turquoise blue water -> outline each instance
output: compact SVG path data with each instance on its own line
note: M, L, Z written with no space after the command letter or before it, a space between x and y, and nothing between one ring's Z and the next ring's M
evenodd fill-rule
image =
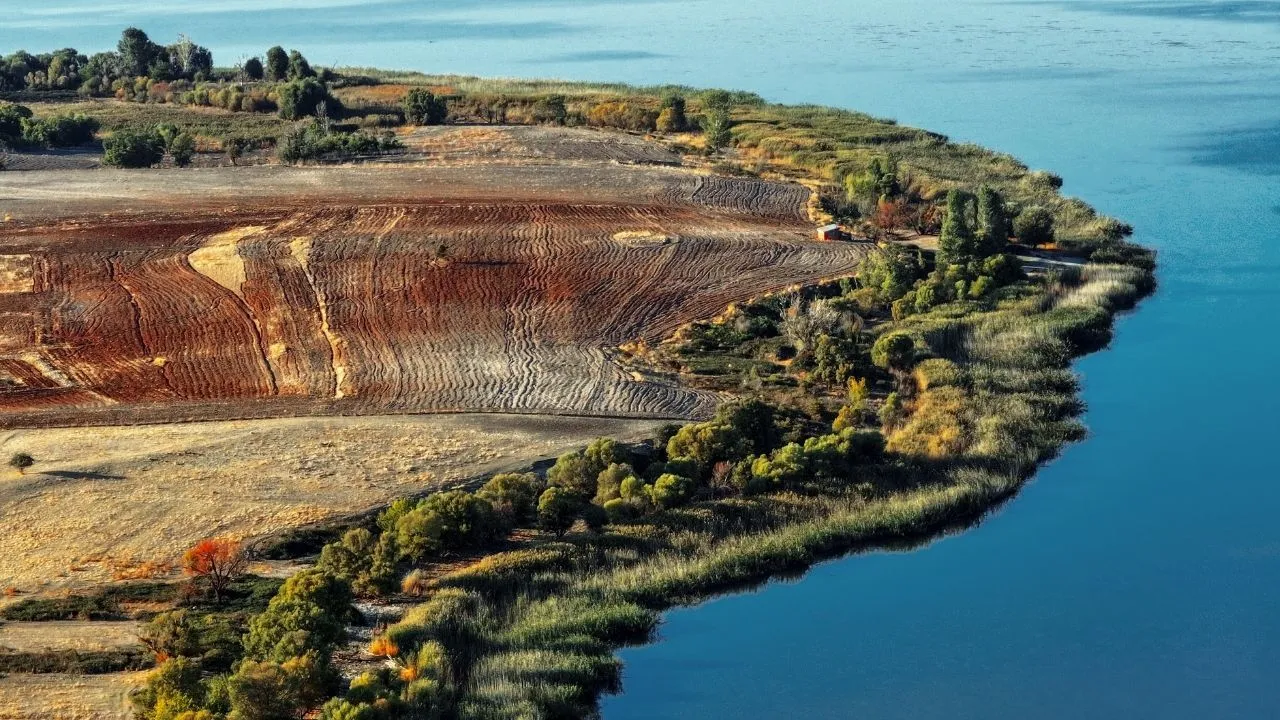
M801 579L670 613L658 644L626 651L625 694L605 702L605 718L1263 718L1280 716L1280 591L1280 475L1274 465L1280 398L1274 379L1280 347L1276 315L1280 246L1280 2L1084 0L1054 2L758 0L599 0L271 1L226 0L194 13L181 3L47 0L36 9L4 10L0 47L104 49L126 24L138 24L163 41L186 31L224 62L280 42L298 47L317 63L361 64L492 75L683 83L752 89L772 100L852 107L997 148L1064 175L1067 191L1137 226L1136 239L1161 250L1160 292L1119 325L1114 347L1081 362L1091 437L1048 467L1017 499L979 527L912 552L872 554L825 564Z

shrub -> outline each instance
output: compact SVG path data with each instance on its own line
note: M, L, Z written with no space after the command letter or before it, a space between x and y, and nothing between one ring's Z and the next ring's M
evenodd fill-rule
M447 118L448 108L444 100L436 97L433 93L425 88L414 88L408 92L403 100L402 104L406 122L417 125L436 125L443 124Z
M533 473L518 474L514 473L497 474L482 486L476 495L489 502L497 512L507 514L515 524L527 522L535 517L537 500L545 484Z
M551 124L562 125L566 124L568 114L566 100L563 95L552 95L538 99L532 108L532 116L535 122L543 124Z
M594 503L603 504L614 499L621 497L621 484L628 477L635 476L635 471L629 464L621 463L612 463L598 475L595 494L593 499Z
M950 386L959 386L965 383L964 371L952 361L941 358L931 358L922 361L914 368L914 374L919 390L926 390L937 387Z
M681 132L688 128L688 120L686 114L686 102L683 96L676 94L668 94L663 99L662 109L656 121L656 128L662 132Z
M871 354L872 362L878 367L896 372L908 371L914 361L915 347L914 343L910 337L901 333L890 333L880 337L873 345Z
M160 162L164 154L163 142L155 131L139 132L124 130L118 130L104 142L104 165L126 168L141 168L150 167Z
M1025 209L1016 217L1013 226L1014 234L1022 244L1034 246L1045 245L1053 243L1055 238L1053 215L1046 208L1039 206L1033 206Z
M691 497L695 488L694 481L686 477L666 473L657 478L652 487L650 495L654 504L661 508L668 509L682 505Z
M503 531L488 501L464 491L449 491L432 495L398 518L395 524L396 543L403 555L415 560L437 553L463 548L491 541Z
M311 116L316 116L321 103L331 103L332 99L325 85L314 78L309 77L295 80L281 86L278 91L279 116L287 120L296 120Z
M22 137L25 142L42 147L71 147L87 144L93 141L100 124L96 119L82 114L70 115L61 115L43 119L27 119L23 121Z
M636 131L650 131L655 129L656 114L645 108L629 103L621 101L611 101L595 105L587 112L587 121L590 126L605 127Z
M314 649L324 656L345 638L347 621L351 613L351 589L348 583L320 570L303 570L289 578L271 600L266 610L250 622L249 631L244 638L244 647L247 657L258 660L283 661Z
M180 167L185 167L190 164L195 152L195 140L189 133L180 133L174 137L168 145L168 149L174 160L176 165Z
M748 455L748 444L737 430L731 426L714 422L689 424L681 428L669 442L667 448L668 457L673 458L687 457L696 461L700 466L700 472L707 470L717 462L738 460Z
M545 531L553 533L557 536L563 536L572 526L583 503L579 495L574 492L561 487L553 486L545 490L539 500L538 507L538 519L539 527Z

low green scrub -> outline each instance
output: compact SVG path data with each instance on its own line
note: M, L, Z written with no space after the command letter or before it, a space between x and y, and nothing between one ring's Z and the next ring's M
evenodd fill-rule
M71 674L103 674L147 669L155 664L154 655L144 647L135 648L107 650L68 650L16 653L0 651L0 673Z
M103 620L128 619L123 605L127 603L162 603L173 602L180 597L181 587L174 583L131 582L106 586L90 594L74 595L62 598L33 598L20 601L0 610L0 618L15 621Z

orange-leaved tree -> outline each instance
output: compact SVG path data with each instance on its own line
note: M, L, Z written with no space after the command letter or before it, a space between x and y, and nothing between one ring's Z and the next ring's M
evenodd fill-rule
M214 597L215 602L221 602L223 593L230 584L243 573L247 560L242 546L239 542L226 538L208 538L200 541L184 554L182 563L184 571L191 576L204 579Z

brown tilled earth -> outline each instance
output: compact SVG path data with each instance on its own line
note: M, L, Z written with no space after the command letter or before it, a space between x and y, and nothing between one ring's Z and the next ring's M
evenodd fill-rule
M866 251L862 245L814 242L805 209L809 193L801 186L700 174L669 165L680 159L654 143L617 133L536 128L449 128L418 131L405 138L410 151L395 162L300 168L269 166L175 170L52 170L0 173L0 320L0 426L14 431L0 441L0 453L29 452L39 461L30 474L0 476L0 587L48 591L164 569L196 538L218 534L248 537L382 504L397 495L565 449L597 435L642 433L659 419L703 417L718 398L618 365L615 348L632 340L658 342L686 322L715 315L729 303L787 286L848 273ZM419 415L478 411L527 414L532 417Z

